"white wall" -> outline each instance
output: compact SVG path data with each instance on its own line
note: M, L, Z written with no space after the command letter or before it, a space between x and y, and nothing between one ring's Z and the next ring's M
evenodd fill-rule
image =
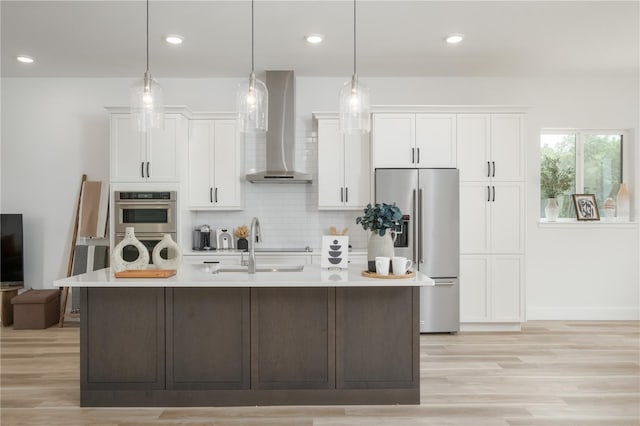
M363 79L371 86L374 105L528 105L527 171L527 318L639 318L639 240L637 227L617 228L612 227L559 229L539 226L538 130L545 127L639 128L638 78L542 79L488 78ZM71 228L80 177L84 172L92 179L108 179L108 125L104 105L126 105L130 79L2 79L2 211L25 213L26 279L36 289L65 274ZM266 246L319 245L319 237L328 226L349 227L355 247L364 247L365 233L354 226L355 213L317 212L317 186L260 186L246 184L245 189L245 211L233 213L199 213L193 217L194 223L231 226L246 223L255 215L261 218ZM337 94L343 82L341 78L297 78L297 129L296 168L316 174L316 149L312 131L311 112L336 110ZM166 79L162 81L166 104L187 105L195 111L232 111L236 79ZM261 162L250 152L247 156L248 166ZM638 178L633 192L638 200ZM636 170L639 156L634 152Z

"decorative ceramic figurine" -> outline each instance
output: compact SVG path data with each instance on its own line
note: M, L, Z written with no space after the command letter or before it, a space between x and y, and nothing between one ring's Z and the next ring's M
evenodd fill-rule
M153 262L156 267L160 269L176 269L180 266L182 259L182 253L180 247L173 240L170 234L164 234L163 239L154 247L152 255ZM167 249L170 257L168 259L164 259L161 255L162 249ZM174 254L173 258L170 254Z
M134 228L128 226L125 230L125 237L117 244L113 250L111 258L111 267L114 272L118 272L129 269L146 269L149 263L149 253L147 248L135 237ZM126 261L123 257L122 253L125 246L134 246L138 251L138 257L132 261Z

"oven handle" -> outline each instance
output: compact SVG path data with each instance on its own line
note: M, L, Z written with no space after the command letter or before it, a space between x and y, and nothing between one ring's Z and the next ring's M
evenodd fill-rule
M160 208L172 208L173 205L175 205L175 202L158 201L124 202L120 202L118 201L115 203L117 207L142 207L147 208L145 207Z

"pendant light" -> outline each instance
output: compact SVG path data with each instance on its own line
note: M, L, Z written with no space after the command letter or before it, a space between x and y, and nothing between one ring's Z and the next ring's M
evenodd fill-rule
M340 92L340 104L339 119L340 131L345 134L361 134L370 132L371 124L370 112L371 112L369 88L358 80L356 70L356 0L354 0L353 5L354 34L353 32L354 48L353 67L354 71L351 80L345 83Z
M132 86L130 93L131 97L131 112L133 120L137 123L137 127L138 131L145 132L155 128L164 128L164 116L163 93L161 86L154 80L153 80L149 71L149 0L146 0L146 69L143 79Z
M238 125L241 132L249 133L266 132L268 129L268 91L266 85L260 80L255 77L254 66L254 0L251 0L251 72L248 80L239 84L236 98L237 102L238 120Z

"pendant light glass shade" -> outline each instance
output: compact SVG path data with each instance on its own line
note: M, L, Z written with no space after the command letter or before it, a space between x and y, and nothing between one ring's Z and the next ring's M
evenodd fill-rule
M371 112L370 93L369 88L358 80L356 70L356 0L353 1L353 17L354 23L353 27L354 31L353 36L354 49L353 64L354 71L351 80L345 83L340 91L339 106L339 123L340 131L345 134L360 134L369 133L371 128Z
M266 132L268 129L268 92L265 84L260 80L255 78L255 74L252 72L249 77L248 81L240 83L236 94L236 99L238 115L238 125L241 132L249 133L252 132Z
M149 70L149 0L146 0L146 70L142 80L135 83L130 90L130 99L131 117L136 122L137 131L146 132L152 129L164 129L164 113L163 92L161 87L156 81L152 79Z
M164 113L163 92L162 88L156 81L152 79L149 72L145 72L144 78L132 86L130 91L131 97L130 101L132 118L135 121L138 131L145 132L151 129L164 129Z
M369 88L358 80L355 73L351 81L346 82L343 86L340 92L340 102L339 119L340 131L345 134L358 134L370 132L371 124L371 117L370 94Z
M255 78L254 67L254 1L251 1L251 71L248 81L239 84L236 94L236 100L238 116L238 125L241 132L248 133L253 133L266 132L268 129L268 91L266 85L260 80Z

